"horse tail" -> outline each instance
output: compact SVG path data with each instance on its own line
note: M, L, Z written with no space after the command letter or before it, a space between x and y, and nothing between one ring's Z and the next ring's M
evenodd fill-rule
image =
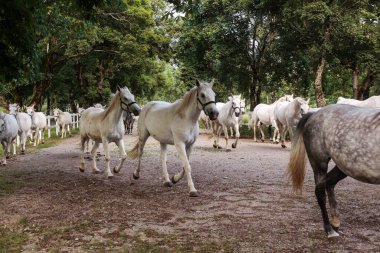
M302 118L299 122L292 140L292 145L288 167L287 172L288 176L291 180L293 185L293 189L294 191L302 193L302 189L304 181L305 174L306 160L306 151L304 142L303 137L303 131L304 127L312 113L309 113L302 117Z
M138 141L132 150L128 151L127 153L128 157L129 157L133 160L137 158L138 156L138 150L140 145L140 141Z

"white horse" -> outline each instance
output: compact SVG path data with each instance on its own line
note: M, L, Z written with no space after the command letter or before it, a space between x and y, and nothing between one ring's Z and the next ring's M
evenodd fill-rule
M67 136L66 130L67 131L71 134L70 127L70 126L72 123L72 118L70 113L68 112L64 112L61 110L56 108L53 110L53 114L56 118L56 122L59 127L61 130L61 138L63 138Z
M144 146L150 135L160 142L161 146L161 156L164 180L164 185L168 187L172 186L172 183L177 183L186 174L191 197L195 197L199 195L194 185L191 175L191 167L189 162L189 158L193 145L197 138L199 133L198 119L202 110L213 120L218 117L218 112L215 106L215 94L212 89L213 83L200 83L197 79L195 88L194 87L184 95L183 99L172 103L157 101L150 102L145 105L138 120L138 128L139 138L138 142L135 146L129 153L130 157L134 159L138 157L138 165L133 174L134 179L138 179L140 175L141 162ZM170 182L166 164L167 146L168 145L175 145L179 156L183 164L183 168L181 172L173 176Z
M241 99L240 104L240 108L239 123L239 127L242 126L243 120L243 116L246 112L246 108L245 99ZM231 137L235 137L233 127L230 127Z
M46 115L42 112L35 112L34 109L34 105L31 106L26 108L27 114L30 115L30 116L32 120L32 129L36 130L35 131L34 141L33 146L37 146L40 142L43 143L44 143L44 132L47 127L47 120Z
M15 143L18 132L18 126L16 118L12 115L7 114L0 112L0 141L3 147L3 158L2 165L6 166L6 159L10 152L10 145L13 144L13 155L16 155L16 143Z
M228 131L229 127L233 127L236 133L235 141L232 145L232 148L236 148L238 140L240 136L239 127L239 117L241 113L240 103L241 101L241 95L235 95L229 97L229 101L226 103L217 103L216 106L219 113L218 119L214 121L215 127L213 132L214 134L214 145L213 143L214 148L220 148L219 144L219 140L222 130L226 141L226 151L230 151L228 148L228 138L229 140Z
M272 140L277 143L279 142L279 138L280 138L277 125L276 126L276 122L274 118L274 109L276 105L278 102L287 101L293 101L293 94L291 95L286 95L280 98L276 101L273 103L269 105L265 104L260 104L255 107L251 118L249 122L250 128L253 129L254 135L254 141L257 141L256 136L256 126L258 127L261 133L261 138L262 142L264 142L265 136L261 126L263 124L267 126L271 126L275 128Z
M126 155L123 138L125 132L122 115L123 111L129 111L137 116L141 110L135 101L134 95L125 87L123 88L117 87L117 93L112 99L107 109L107 110L91 107L85 110L82 115L80 123L81 149L81 156L80 171L84 173L84 148L85 144L90 139L95 142L92 148L93 169L94 173L100 173L96 165L96 151L100 143L103 143L104 153L105 151L106 169L107 177L109 178L114 177L110 169L110 157L108 144L113 142L118 146L120 154L122 157L118 165L112 170L116 173L119 172L126 158Z
M105 104L104 107L102 104L98 103L96 103L96 105L95 103L93 107L95 108L99 108L104 109L106 108Z
M338 98L337 103L338 104L347 104L361 107L376 108L380 108L380 96L373 96L363 101L354 99L348 99L341 97Z
M10 104L9 107L9 111L11 115L15 115L16 116L16 120L19 128L19 132L21 147L21 154L25 154L27 138L28 134L32 137L31 135L32 121L31 117L26 113L22 112L19 112L20 108L16 103L14 104Z
M274 115L277 126L278 126L281 138L281 146L285 149L285 138L286 130L288 130L292 139L293 133L292 128L297 126L298 123L304 114L308 113L309 109L309 98L306 102L303 98L297 97L291 102L287 101L277 103L274 109Z

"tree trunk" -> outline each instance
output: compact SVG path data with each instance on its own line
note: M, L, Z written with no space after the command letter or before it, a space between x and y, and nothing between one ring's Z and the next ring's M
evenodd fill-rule
M252 78L251 81L249 93L250 95L250 109L252 112L255 107L255 106L259 104L261 100L260 98L261 94L261 88L259 84L259 80L255 79L257 78Z
M322 78L325 65L325 60L324 56L322 56L319 61L319 62L316 73L314 84L314 88L317 105L317 107L321 107L325 106L326 103L325 102L323 89L322 84Z
M37 82L33 90L33 94L29 104L30 105L34 104L35 106L35 110L37 111L41 111L42 106L43 102L43 96L48 88L50 87L51 81L51 75L53 71L53 54L54 50L53 50L56 46L57 45L57 41L54 37L50 37L49 40L48 48L46 58L45 71L43 79Z
M360 96L362 100L368 99L370 94L369 95L370 88L374 80L374 72L370 70L369 70L360 88Z
M328 47L328 45L330 41L330 32L331 28L330 17L327 17L322 28L323 30L323 40L321 46L320 56L318 64L315 75L314 86L315 95L317 104L318 107L322 107L326 105L324 95L322 82L323 74L326 63L326 58ZM328 4L330 4L334 1L330 1L330 3Z
M359 85L359 70L358 65L359 64L355 63L352 69L352 76L353 94L353 98L359 100L363 99L362 98Z

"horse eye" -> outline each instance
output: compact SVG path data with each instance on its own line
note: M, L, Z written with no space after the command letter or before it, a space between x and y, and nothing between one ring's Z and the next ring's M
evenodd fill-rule
M203 98L205 98L205 94L202 93L201 96Z

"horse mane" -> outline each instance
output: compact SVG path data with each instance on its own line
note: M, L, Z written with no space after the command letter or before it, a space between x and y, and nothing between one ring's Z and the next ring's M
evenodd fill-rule
M180 104L176 111L182 118L184 116L184 112L189 105L194 96L195 94L196 96L197 87L193 87L192 89L185 93L184 97L176 101L180 103Z
M112 99L102 118L102 120L104 120L114 108L115 106L116 108L117 103L120 98L119 94L121 93L119 92L117 92L112 98Z

